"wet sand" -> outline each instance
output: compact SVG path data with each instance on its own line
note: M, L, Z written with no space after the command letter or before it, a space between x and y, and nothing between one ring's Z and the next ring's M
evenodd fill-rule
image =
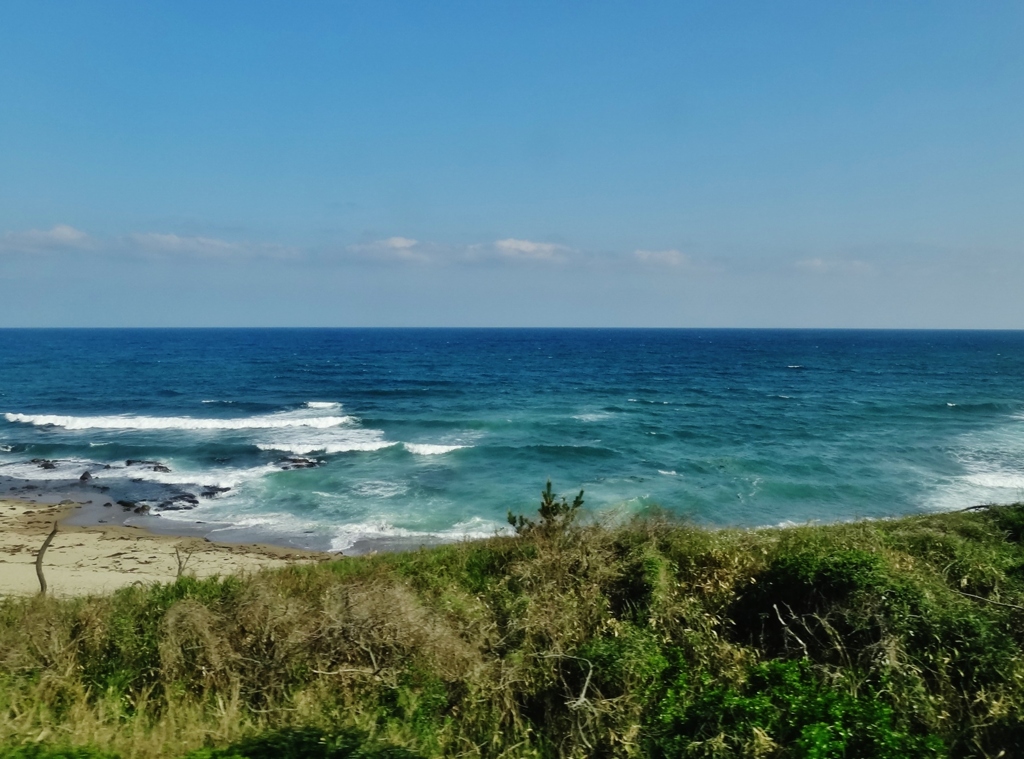
M179 561L185 561L184 573L201 578L304 563L338 559L339 555L259 544L221 544L200 537L161 535L152 533L137 526L113 525L77 525L72 523L81 506L68 500L57 505L3 498L0 502L0 595L27 595L39 592L35 563L37 553L56 521L59 527L44 556L43 567L49 593L60 596L100 594L136 583L171 582L179 572Z

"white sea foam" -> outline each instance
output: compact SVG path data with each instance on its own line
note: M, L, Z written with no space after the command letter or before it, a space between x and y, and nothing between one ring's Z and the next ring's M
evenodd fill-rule
M1019 464L1024 458L1024 417L1015 415L1010 423L961 435L953 442L953 454L962 468L962 474L943 479L926 499L924 505L937 510L951 510L984 503L1003 503L1024 500L1024 472Z
M397 445L397 442L385 440L383 431L346 425L314 431L306 429L288 429L277 431L273 435L256 440L257 447L265 451L277 451L299 455L307 455L315 453L333 454L360 451L373 451Z
M677 476L677 472L673 470L658 470L659 474L665 475L668 476Z
M435 455L447 453L459 449L468 447L463 445L445 445L429 444L403 443L404 448L411 453L421 455Z
M386 520L348 524L338 527L331 543L331 550L338 552L349 550L352 546L361 541L397 539L449 542L470 539L480 539L511 532L508 526L477 517L453 525L451 528L436 530L420 530L398 527Z
M400 483L396 483L384 481L370 480L358 483L352 490L357 495L362 497L379 498L388 498L402 495L408 492L408 487Z
M332 402L310 401L305 404L306 407L310 409L336 409L340 410L341 404L336 402Z
M305 416L289 412L276 414L228 419L181 417L160 417L124 415L118 416L68 416L9 413L4 414L7 421L42 426L61 427L70 430L100 429L130 431L159 430L238 430L304 428L326 429L355 423L355 418L348 416Z
M1024 472L1017 470L1012 471L1004 470L989 470L976 472L963 477L963 481L982 488L1012 490L1024 490Z
M13 446L11 445L0 445L0 452L9 452L13 451Z
M586 413L575 415L571 418L585 422L595 422L607 419L611 417L611 414L606 412L594 412L590 413Z
M252 467L213 467L200 470L180 470L172 466L171 471L155 471L149 464L135 464L131 466L113 465L107 468L104 463L77 458L52 460L53 469L45 469L30 461L0 463L0 475L31 481L77 480L84 471L89 471L95 483L101 483L119 480L140 480L168 485L191 486L201 488L207 487L236 488L247 482L259 479L268 474L280 471L281 467L275 463Z
M94 462L75 458L75 459L52 460L53 469L45 469L37 464L30 461L22 461L0 464L0 474L19 479L32 481L39 480L51 480L76 479L87 469L92 470L103 467Z
M281 441L269 443L258 443L257 447L264 451L276 451L303 456L316 453L333 454L352 452L363 452L380 450L399 444L395 442L383 440L351 440L342 442L311 441L303 442L287 442Z
M175 470L168 472L157 471L141 466L134 466L123 469L101 470L93 475L100 480L112 477L128 475L132 477L169 485L192 485L203 487L237 488L244 484L282 470L278 464L266 464L254 467L213 467L201 471Z

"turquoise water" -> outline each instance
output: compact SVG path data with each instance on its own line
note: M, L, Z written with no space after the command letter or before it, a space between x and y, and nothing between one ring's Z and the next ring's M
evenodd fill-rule
M16 486L34 482L40 491L66 486L90 470L92 487L148 505L164 526L204 523L226 540L253 537L345 550L379 538L419 540L488 535L504 528L507 510L533 511L546 478L565 494L584 488L589 511L611 518L658 504L706 524L758 525L887 516L1024 498L1024 332L663 330L0 330L0 474ZM196 496L193 509L161 508L175 493Z

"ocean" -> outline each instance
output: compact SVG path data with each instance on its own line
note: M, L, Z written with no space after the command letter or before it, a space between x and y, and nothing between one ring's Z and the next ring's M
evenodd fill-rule
M256 540L354 553L496 534L507 529L507 511L532 513L547 479L569 499L582 488L591 518L618 520L658 506L705 526L755 526L887 517L1024 499L1024 332L769 330L212 329L206 330L0 330L0 482L8 496L88 502L82 520L124 521L155 529L239 542Z

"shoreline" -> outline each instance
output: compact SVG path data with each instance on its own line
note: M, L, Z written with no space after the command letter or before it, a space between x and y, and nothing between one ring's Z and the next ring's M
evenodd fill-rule
M242 573L303 563L314 563L341 559L340 555L260 543L237 544L216 542L204 537L160 534L137 525L110 524L104 525L74 524L74 517L80 513L81 504L66 500L55 505L2 496L0 500L0 596L24 596L39 593L35 565L36 555L56 521L58 529L44 556L43 568L49 594L62 597L104 594L136 583L173 582L179 574L179 561L183 564L181 574L197 578Z
M71 501L79 508L64 518L69 526L95 528L115 526L137 528L150 534L174 538L191 538L227 545L263 545L289 551L351 556L407 551L453 542L450 538L433 535L396 535L362 536L340 551L332 547L330 538L310 532L302 534L268 530L258 526L244 526L228 522L187 517L198 504L217 498L225 490L211 486L170 484L125 477L107 478L108 465L94 464L76 468L88 472L95 470L96 474L82 480L77 470L72 478L66 471L52 478L30 479L0 474L0 499L14 499L44 507ZM45 464L64 464L63 459L41 460ZM126 462L162 466L159 461ZM178 502L168 509L164 504Z

